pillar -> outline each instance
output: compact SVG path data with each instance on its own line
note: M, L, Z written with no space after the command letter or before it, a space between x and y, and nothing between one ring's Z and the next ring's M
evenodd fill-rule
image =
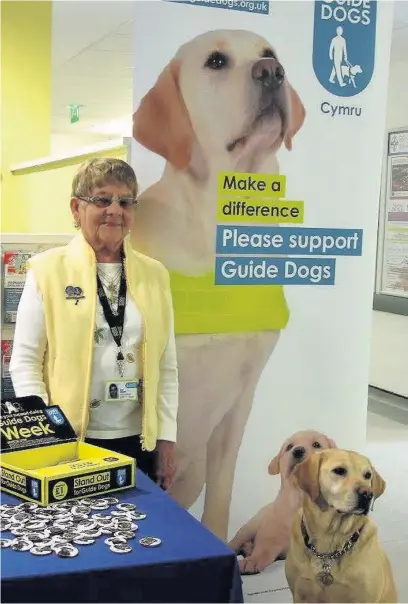
M1 1L1 178L2 200L1 219L3 232L26 232L26 200L19 195L18 178L13 176L10 171L10 165L46 156L50 154L51 92L52 1L9 1Z

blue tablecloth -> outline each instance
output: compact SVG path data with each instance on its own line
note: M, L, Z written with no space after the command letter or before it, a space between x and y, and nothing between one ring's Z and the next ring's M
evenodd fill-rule
M1 551L2 602L62 603L91 602L243 602L242 585L236 559L232 551L138 470L136 488L115 495L122 501L135 503L139 511L146 512L147 518L138 522L139 528L135 538L130 543L134 550L128 554L113 554L101 536L92 546L79 546L80 554L73 558L61 558L53 554L46 556L35 556L27 552L17 552L8 548ZM138 541L142 536L154 536L162 539L162 544L155 548L143 548ZM17 499L2 493L2 503L17 503ZM10 537L10 533L2 533L3 538Z

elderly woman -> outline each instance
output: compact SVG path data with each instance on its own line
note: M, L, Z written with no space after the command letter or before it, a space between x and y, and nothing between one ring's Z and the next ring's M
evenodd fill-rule
M109 158L90 160L81 166L73 181L70 207L78 233L68 245L51 249L30 259L26 282L18 309L10 371L16 396L39 395L46 403L60 406L77 432L79 439L135 458L139 468L166 488L171 487L173 471L173 451L177 428L178 384L172 302L167 270L160 263L133 250L128 239L137 200L137 181L133 169L124 161Z

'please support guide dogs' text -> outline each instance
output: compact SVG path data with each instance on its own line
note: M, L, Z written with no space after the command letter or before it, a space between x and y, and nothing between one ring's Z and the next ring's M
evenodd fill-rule
M327 256L361 256L363 233L361 229L310 228L301 226L304 220L304 201L286 201L286 177L278 174L256 174L221 172L218 177L218 188L215 278L215 285L335 285L336 259Z

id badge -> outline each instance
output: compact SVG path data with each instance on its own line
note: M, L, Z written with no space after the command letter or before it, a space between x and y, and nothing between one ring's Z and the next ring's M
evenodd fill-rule
M137 380L121 379L115 378L105 382L105 400L106 402L131 401L138 402L138 391L139 383Z

